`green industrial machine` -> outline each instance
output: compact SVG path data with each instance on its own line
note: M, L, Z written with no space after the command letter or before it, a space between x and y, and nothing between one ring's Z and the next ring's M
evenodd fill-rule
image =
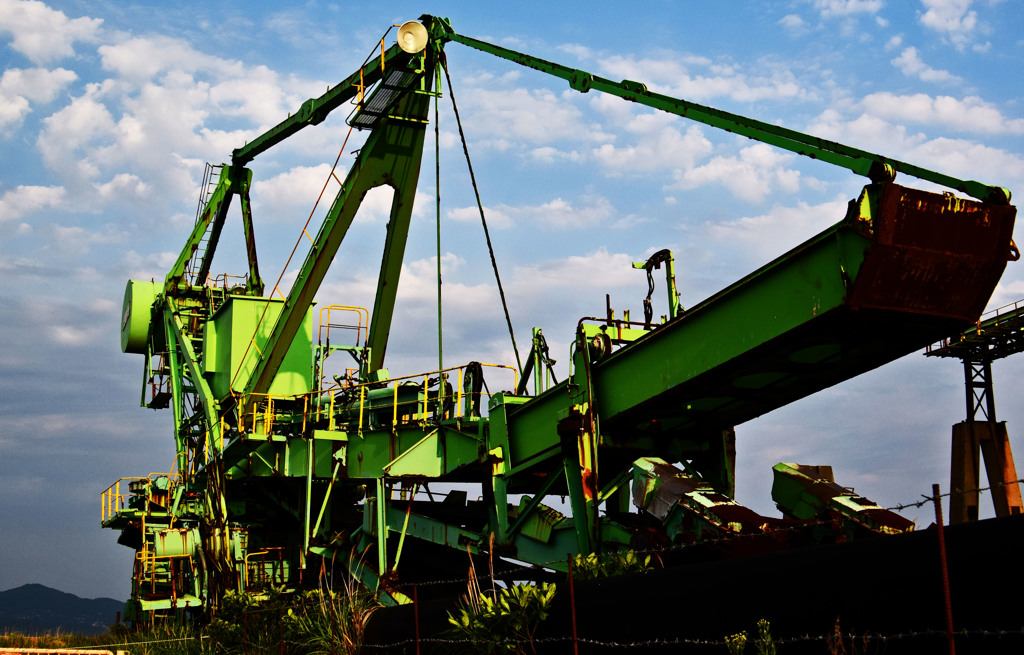
M411 584L464 577L467 551L519 580L565 570L568 555L701 542L728 543L721 535L751 534L767 549L910 530L913 524L836 485L826 467L776 466L776 498L786 518L770 520L734 503L735 426L926 346L978 320L1008 260L1018 257L1011 239L1015 214L1006 189L957 179L783 128L648 91L637 81L613 81L459 35L445 19L424 16L398 30L398 42L272 129L234 152L202 203L195 227L164 281L127 283L122 321L122 349L144 357L143 406L171 409L177 461L173 473L120 480L104 492L102 522L137 552L128 618L140 622L189 610L214 612L225 592L315 585L321 575L355 575L385 603L409 603ZM704 301L685 310L678 304L671 253L663 251L637 267L664 270L670 311L665 320L616 318L610 307L578 320L568 378L549 385L547 345L537 329L524 368L473 363L417 375L393 376L384 364L427 126L448 43L462 44L563 79L576 91L608 93L847 168L870 179L835 225ZM287 297L268 298L258 268L247 163L276 144L354 101L350 125L370 132L321 225ZM386 185L395 190L373 308L314 305L314 298L367 190ZM249 271L241 278L211 277L211 262L233 199L241 204ZM914 190L893 183L899 172L946 186L974 199ZM353 368L335 376L325 372L329 357L343 350L352 355ZM437 584L421 588L418 595L451 593L454 587ZM550 505L560 495L569 501L564 514Z

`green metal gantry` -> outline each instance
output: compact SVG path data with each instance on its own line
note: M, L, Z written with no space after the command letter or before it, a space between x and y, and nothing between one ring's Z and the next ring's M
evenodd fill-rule
M200 209L195 227L164 283L129 282L122 321L122 349L145 356L143 405L173 409L176 471L113 484L104 494L103 523L138 553L128 619L140 620L193 607L214 611L225 591L313 585L322 562L341 561L385 602L407 603L409 586L421 581L463 577L466 554L492 557L499 572L527 561L543 571L564 570L566 556L639 546L655 531L670 542L716 531L771 531L772 522L734 504L736 425L910 353L977 320L1014 249L1011 238L1015 213L1005 189L953 178L783 128L651 92L635 81L616 82L457 34L446 19L424 16L401 27L398 41L322 96L306 101L294 115L234 152ZM836 164L870 179L836 224L692 308L679 307L671 253L664 251L645 263L653 293L653 269L664 265L670 312L661 322L606 315L580 318L573 336L569 377L555 384L545 337L536 329L526 370L475 362L418 375L393 376L384 365L429 113L444 47L454 41L566 80L575 90L607 93ZM349 102L356 105L349 124L371 132L338 191L287 296L269 297L258 274L248 161ZM395 190L373 308L314 307L313 300L367 190L386 185ZM233 197L240 198L249 271L238 283L210 278L210 265ZM959 189L977 200L908 189L892 182L898 172ZM352 354L355 367L331 380L324 366L340 350ZM812 506L862 527L868 523L837 506L842 499ZM568 496L569 515L552 508L556 496ZM453 588L434 584L433 594L450 593Z

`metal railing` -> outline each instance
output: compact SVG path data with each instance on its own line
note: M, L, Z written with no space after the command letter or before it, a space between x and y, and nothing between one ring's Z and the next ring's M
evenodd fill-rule
M116 481L101 494L101 522L105 522L121 511L125 509L125 494L121 492L121 484L125 483L126 485L132 481L139 480L145 480L148 478L140 477L124 477Z
M170 473L158 472L151 473L145 477L123 477L113 483L101 493L101 522L106 522L125 509L127 496L139 495L143 493L140 483L147 482L145 494L150 495L157 495L152 493L153 483L157 478L167 478L167 490L159 490L159 494L170 498L175 488L181 481L181 475L177 472ZM126 493L122 491L122 482L128 487Z
M244 567L243 582L245 591L265 589L269 585L273 584L282 585L286 583L286 561L284 557L284 547L266 547L258 551L247 554L244 559ZM277 557L268 559L266 555L273 555Z
M180 593L184 591L186 578L194 576L191 554L157 555L146 547L136 553L136 575L134 576L137 595L150 597L161 596L177 600Z
M439 419L464 418L471 415L475 400L492 397L494 392L486 391L474 392L465 390L466 371L471 364L446 369L338 387L322 394L316 393L297 395L254 394L240 399L239 406L251 406L251 410L240 418L239 430L268 435L274 434L275 426L284 420L295 421L296 413L295 402L302 402L301 424L296 426L304 433L311 422L327 421L329 430L337 429L338 417L344 413L357 423L360 432L367 427L382 428L386 422L390 422L390 429L395 430L400 425ZM518 383L518 371L512 366L498 364L480 363L480 368L511 370L513 382L511 388L515 389ZM291 405L290 411L277 411L285 403ZM390 387L390 394L374 393ZM456 382L449 388L449 380ZM256 402L246 403L256 397Z
M1002 322L1018 319L1024 314L1024 300L1019 300L986 312L977 320L973 330L975 335L982 335L987 327L999 327ZM963 341L968 332L966 330L962 333L952 337L945 338L934 344L926 346L926 354L949 347L952 343Z

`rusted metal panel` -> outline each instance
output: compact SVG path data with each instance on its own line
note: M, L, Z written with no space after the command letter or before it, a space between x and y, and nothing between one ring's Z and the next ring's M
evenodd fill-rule
M877 210L871 212L870 230L872 245L867 251L849 298L850 308L873 308L946 317L973 323L981 314L1010 256L1010 247L1016 208L1009 205L996 205L961 199L949 194L939 195L891 184L868 186L866 194L877 193ZM862 196L861 202L871 202Z

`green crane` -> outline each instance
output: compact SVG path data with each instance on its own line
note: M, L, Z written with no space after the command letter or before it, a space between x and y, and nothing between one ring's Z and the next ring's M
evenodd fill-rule
M735 426L926 346L978 319L1006 264L1018 255L1011 239L1015 210L1005 189L934 173L909 164L647 90L637 81L616 82L457 34L446 19L424 16L399 28L397 44L384 48L349 77L234 153L206 198L182 252L163 283L129 281L122 320L122 349L145 357L142 405L173 409L176 473L118 481L103 494L103 522L138 554L128 618L138 620L192 609L215 610L224 592L308 585L323 562L340 562L386 603L408 603L411 584L463 576L465 555L491 558L499 572L534 563L538 570L565 570L565 554L585 554L740 531L772 532L775 522L734 504ZM834 164L869 178L867 185L836 224L692 308L679 307L670 252L663 251L644 264L654 291L653 269L665 265L670 314L661 322L606 315L578 318L568 379L545 384L549 356L542 332L536 329L525 369L472 363L413 376L392 376L384 365L430 109L448 43L466 45L567 81L573 90L604 92ZM249 193L252 175L245 165L263 152L350 102L357 106L348 123L369 133L312 242L289 293L273 297L260 277ZM394 190L373 308L333 306L314 313L313 301L365 194L380 185ZM786 464L781 503L794 522L835 515L845 536L911 529L901 517L863 514L858 507L883 511L861 498L808 502L798 489L839 488L818 469ZM241 204L248 270L237 282L209 276L230 202L237 195ZM974 200L904 188L893 181L901 172L964 192ZM344 350L353 356L357 368L331 382L323 367L330 354ZM523 374L506 392L484 393L483 379ZM568 516L550 506L554 496L568 496ZM337 330L356 333L352 345L338 345ZM333 310L355 318L344 324L329 318ZM429 593L452 593L452 586L433 585ZM452 486L441 498L430 483Z

